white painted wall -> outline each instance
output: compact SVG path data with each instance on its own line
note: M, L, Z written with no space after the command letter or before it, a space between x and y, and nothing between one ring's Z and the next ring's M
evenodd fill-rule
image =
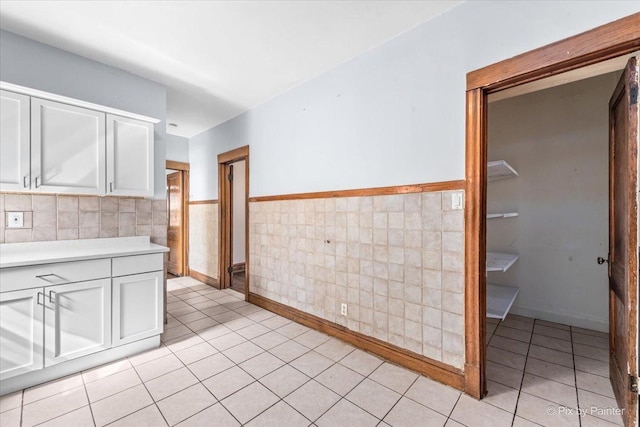
M188 138L183 137L175 135L167 134L166 137L166 160L170 160L187 163L189 162L189 142Z
M251 196L396 185L460 179L464 178L465 73L587 30L630 14L640 11L640 2L629 1L479 2L467 2L363 55L340 66L236 118L190 139L192 195L195 200L217 199L216 154L244 145L251 146Z
M4 30L0 30L0 80L57 94L153 117L162 120L155 127L155 198L162 199L166 198L165 185L166 89L163 85L106 65L32 40Z
M245 180L246 162L243 160L233 164L233 228L233 249L232 260L233 264L241 263L245 262L246 256L246 222L245 224L246 213Z
M598 256L606 257L608 252L608 102L618 80L619 72L605 75L489 104L489 160L507 160L519 173L520 177L488 183L488 212L516 211L521 215L517 218L487 221L487 250L520 254L520 258L507 273L489 273L488 282L517 286L521 290L512 311L517 314L604 331L608 331L608 289L607 266L595 263Z

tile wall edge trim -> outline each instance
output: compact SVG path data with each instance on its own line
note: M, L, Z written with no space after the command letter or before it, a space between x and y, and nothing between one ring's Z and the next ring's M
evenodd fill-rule
M316 192L254 197L249 197L249 202L281 201L286 200L318 199L325 198L357 197L389 195L431 192L446 191L464 190L466 185L466 180L457 180L453 181L445 181L429 183L396 186L356 189Z

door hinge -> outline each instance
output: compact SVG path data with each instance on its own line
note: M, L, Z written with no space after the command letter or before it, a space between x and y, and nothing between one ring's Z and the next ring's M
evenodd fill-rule
M233 268L234 267L230 266L227 268L227 272L230 274L234 273L233 272Z
M227 177L229 181L233 181L233 175L231 172Z
M638 103L638 87L636 86L632 86L634 87L630 87L629 91L630 99L630 105L634 105Z
M637 377L633 376L634 375L629 375L629 387L630 391L634 393L638 393L638 381Z

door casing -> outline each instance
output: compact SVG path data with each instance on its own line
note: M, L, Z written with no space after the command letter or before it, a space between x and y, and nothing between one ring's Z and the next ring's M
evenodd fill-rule
M188 252L189 244L189 191L190 179L189 175L190 167L189 163L167 160L165 168L180 171L182 183L182 233L182 272L183 276L187 276L190 274L189 267L189 250ZM169 225L168 220L167 222L167 228Z
M486 261L487 133L488 124L487 109L488 95L494 92L534 81L631 53L640 49L640 12L586 32L471 72L467 74L466 111L466 168L465 234L465 392L480 400L486 393L486 355L485 348L486 326L486 284L485 265Z
M232 264L232 244L233 240L232 227L232 215L233 215L231 194L233 189L231 183L227 178L231 165L237 161L245 160L245 204L245 289L245 300L248 301L249 291L249 267L250 263L249 252L249 154L249 146L244 146L218 155L219 210L219 262L220 288L223 289L229 287L231 282L231 274L226 270Z

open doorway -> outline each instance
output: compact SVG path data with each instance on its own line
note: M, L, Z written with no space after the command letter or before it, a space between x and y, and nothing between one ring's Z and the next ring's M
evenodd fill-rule
M171 249L168 255L167 272L170 278L175 277L180 277L189 275L188 266L188 229L189 207L188 203L189 187L189 164L180 162L170 161L166 161L167 213L167 246Z
M218 155L219 171L219 201L220 223L220 289L228 288L246 295L249 293L248 285L248 196L249 164L249 151L248 146Z
M466 344L465 391L480 398L487 394L487 376L502 375L505 383L504 372L521 375L520 386L524 386L527 375L526 366L532 341L527 345L526 354L518 356L516 351L501 354L503 362L520 360L522 371L490 370L485 346L492 326L486 319L488 304L487 271L497 259L503 262L503 269L519 260L495 257L488 251L488 213L487 205L491 182L487 182L491 172L489 160L506 160L489 158L489 95L501 90L518 87L569 71L577 70L638 51L637 38L628 33L629 26L638 25L639 15L634 15L582 34L467 74L467 187L465 221L466 235ZM603 357L604 370L600 364L602 383L611 383L611 395L602 397L592 406L618 410L617 424L635 425L637 420L638 325L637 240L637 179L638 107L637 103L638 71L637 60L631 59L625 69L624 75L608 103L610 129L608 133L608 143L610 147L608 185L609 226L608 245L610 249L608 283L602 285L608 292L609 318L609 339ZM561 407L569 407L558 401L573 395L575 399L573 416L578 417L579 391L553 391L543 381L531 386L528 392L523 389L517 390L517 413L529 409L529 415L544 425L558 423L562 417L552 418ZM574 339L570 326L563 329L560 323L539 326L556 328L558 337L569 331L568 345L574 349L585 344ZM577 378L575 352L566 358L567 365L571 360L574 385L586 390L590 377ZM515 317L513 335L534 330L537 322ZM547 376L554 366L540 367ZM583 398L581 408L590 408L587 398ZM542 362L555 362L542 356L537 354ZM572 198L558 201L560 205L571 202ZM554 342L548 334L547 347ZM619 270L618 276L612 272L613 266ZM592 355L603 356L594 348ZM592 420L575 418L578 423ZM505 221L519 220L522 216L511 218ZM575 46L589 46L583 51ZM514 174L507 166L505 173ZM562 180L555 185L567 185ZM530 410L537 405L540 411ZM515 213L506 209L501 213ZM528 126L526 120L519 125Z
M598 264L598 259L606 259L609 251L609 102L626 64L626 57L612 65L616 70L551 87L542 84L524 89L499 92L488 97L488 148L486 244L487 248L487 401L492 402L499 398L526 405L530 400L539 399L573 408L588 408L592 405L616 407L613 390L609 381L609 309L608 272L606 263ZM622 418L616 414L584 415L583 422L612 422L620 425Z

